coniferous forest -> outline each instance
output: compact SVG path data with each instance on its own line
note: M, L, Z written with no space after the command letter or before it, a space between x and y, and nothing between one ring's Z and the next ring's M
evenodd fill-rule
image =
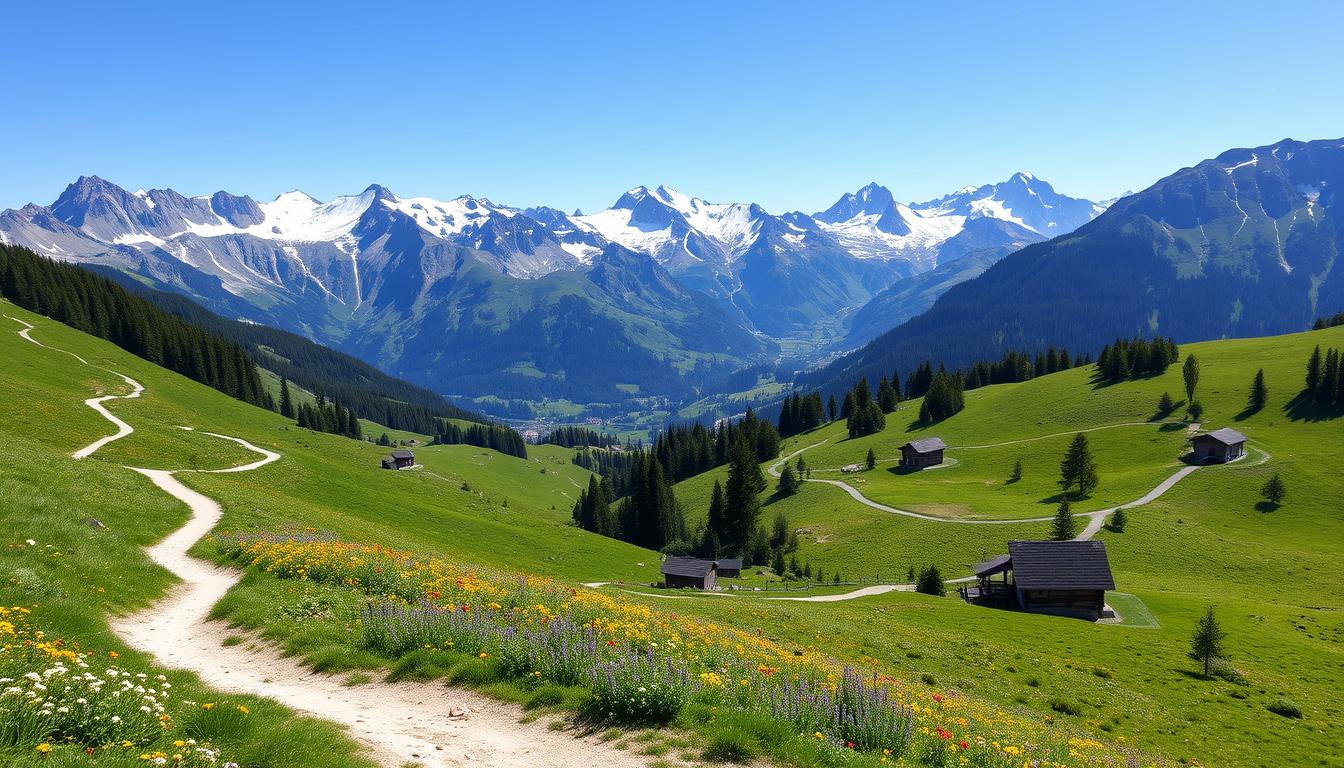
M134 295L108 279L71 265L51 261L23 248L0 244L0 295L15 304L116 344L129 352L245 402L274 409L273 403L263 388L258 369L243 347L163 310L140 296Z

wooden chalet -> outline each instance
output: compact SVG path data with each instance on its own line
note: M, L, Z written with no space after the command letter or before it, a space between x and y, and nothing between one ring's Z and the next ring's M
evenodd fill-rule
M944 451L948 447L940 437L931 437L909 442L899 447L902 455L900 462L900 467L919 469L935 466L942 464L944 459Z
M1217 463L1226 463L1242 457L1245 452L1246 435L1230 428L1224 428L1215 431L1197 435L1191 439L1192 447L1191 461L1198 464Z
M715 588L718 569L717 562L693 557L669 556L664 560L661 570L664 580L664 586L671 588L695 588L705 590Z
M975 568L977 586L961 589L962 596L970 602L1015 606L1022 610L1096 620L1102 616L1105 609L1105 591L1116 589L1104 545L1101 541L1009 541L1009 553L979 564Z
M740 578L743 560L739 559L721 559L717 561L717 576L721 578Z
M382 468L396 470L413 467L415 463L415 457L413 452L408 450L394 450L387 456L383 458L381 464Z

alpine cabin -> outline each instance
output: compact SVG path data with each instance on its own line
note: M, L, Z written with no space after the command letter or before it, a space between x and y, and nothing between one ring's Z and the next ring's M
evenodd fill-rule
M715 588L718 569L717 562L692 557L670 556L664 560L661 570L664 580L664 586L670 588L693 588L707 590Z
M1103 542L1070 540L1066 541L1009 541L1009 553L975 566L977 586L962 589L962 596L969 601L984 604L1014 604L1021 610L1096 620L1102 617L1105 606L1105 591L1116 589Z
M717 561L717 576L723 578L740 578L743 562L741 558L735 559L721 559Z
M409 468L415 465L415 457L413 452L408 450L394 450L387 456L383 458L381 464L382 468L396 470Z
M1226 463L1242 457L1245 452L1246 435L1230 428L1224 428L1215 431L1195 436L1192 440L1192 459L1194 463L1202 464L1215 463Z
M947 447L944 441L937 436L908 442L900 447L901 455L900 466L906 468L921 469L942 464L944 459L944 451Z

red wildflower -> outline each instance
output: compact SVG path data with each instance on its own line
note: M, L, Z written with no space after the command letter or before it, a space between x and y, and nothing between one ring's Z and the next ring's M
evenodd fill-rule
M960 748L964 750L969 748L969 744L965 739L959 741Z
M934 693L932 697L934 701L941 703L945 700L944 696L938 693Z
M852 750L856 747L855 746L854 742L850 741L846 743L846 747L851 750Z
M946 740L951 738L952 733L946 730L941 727L938 727L935 729L938 736L942 739Z

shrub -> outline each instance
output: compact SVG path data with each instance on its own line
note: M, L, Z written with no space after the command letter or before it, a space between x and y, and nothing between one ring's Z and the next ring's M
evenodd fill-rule
M1285 698L1281 698L1267 705L1266 709L1271 712L1286 718L1300 719L1304 716L1300 705L1289 699Z
M760 753L759 741L753 735L736 727L730 726L716 729L711 734L707 745L703 752L703 757L706 761L738 763L748 763Z
M686 670L671 660L660 661L651 653L630 652L596 665L589 671L589 679L593 692L592 707L599 716L632 723L665 723L674 718L686 701L689 690L689 677Z
M914 726L914 714L907 706L891 697L888 689L875 674L872 678L862 677L851 668L846 668L840 679L833 684L823 680L815 681L802 678L797 681L784 681L781 686L769 692L768 707L774 716L791 724L800 733L821 733L861 751L888 749L898 756L910 741Z
M1114 532L1119 533L1124 532L1127 524L1127 511L1123 508L1119 508L1113 514L1110 521L1109 528Z
M1077 702L1062 698L1055 698L1050 701L1050 706L1053 711L1063 714L1078 716L1081 712L1081 707Z

